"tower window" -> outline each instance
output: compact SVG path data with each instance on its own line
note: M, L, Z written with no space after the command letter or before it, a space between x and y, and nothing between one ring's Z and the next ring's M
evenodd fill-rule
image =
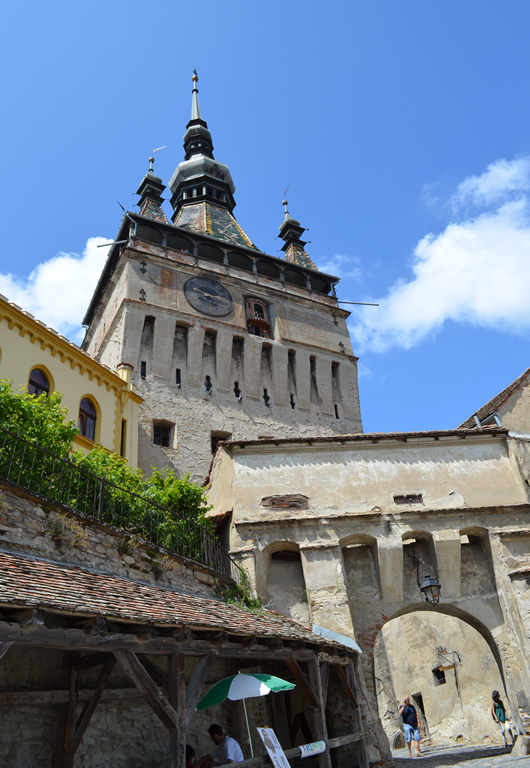
M204 384L206 391L206 392L210 393L212 391L213 387L211 380L211 377L207 374L205 378Z
M338 405L336 404L334 404L335 418L338 419L340 418Z
M239 383L240 382L236 381L234 383L234 392L235 396L239 398L240 397L242 393L240 388L239 387Z
M181 386L181 369L177 368L176 371L175 378L175 382L178 388L179 387Z
M290 405L292 409L296 409L295 408L296 405L294 396L291 392L290 397Z
M147 368L146 361L141 361L140 366L140 375L142 379L146 379L147 372Z
M269 407L270 405L270 397L268 394L268 390L265 388L264 387L263 394L263 399L266 406Z
M82 398L80 405L78 421L78 425L81 435L82 435L93 441L95 440L96 418L97 418L95 406L89 398Z
M245 303L246 307L247 329L250 334L267 338L271 338L271 331L269 319L268 307L265 302L254 298L247 298Z
M32 395L39 396L43 393L47 395L50 388L48 379L42 370L36 368L31 371L28 386L28 393Z

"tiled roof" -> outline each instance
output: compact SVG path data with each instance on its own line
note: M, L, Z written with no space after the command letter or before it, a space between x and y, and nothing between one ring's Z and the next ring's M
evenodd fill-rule
M489 401L476 412L477 417L481 420L496 412L516 390L526 385L530 374L530 368L529 368L496 396ZM473 415L459 426L459 428L476 428L476 424Z
M211 598L181 593L101 573L88 571L81 568L0 551L0 605L29 606L104 617L154 625L187 626L220 630L241 635L304 640L313 644L337 645L323 640L301 625L279 614L268 611L256 613Z
M285 259L297 265L315 270L318 269L307 253L301 246L291 243L285 253Z
M139 213L144 216L164 223L169 224L169 222L163 210L159 204L147 198L146 198L142 204Z
M394 440L398 442L406 442L410 439L421 439L458 438L462 439L471 438L480 439L485 436L505 436L509 433L506 428L495 426L489 426L481 429L466 429L438 430L407 432L386 432L339 434L323 436L302 436L282 438L275 437L250 439L234 439L221 442L223 446L250 446L292 444L303 444L348 443L367 442L377 443L388 440Z
M256 247L248 237L231 213L225 208L203 201L195 204L183 206L174 222L176 226L181 227L197 232L201 232L226 242L245 247Z

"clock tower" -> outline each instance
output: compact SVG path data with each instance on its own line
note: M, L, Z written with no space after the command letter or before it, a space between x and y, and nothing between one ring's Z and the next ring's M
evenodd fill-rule
M339 278L319 272L305 249L304 227L285 210L280 229L284 259L263 253L250 239L233 215L235 186L228 167L214 158L212 137L199 109L197 74L193 74L192 114L184 135L185 160L178 165L170 181L172 214L170 223L162 207L165 186L153 169L153 161L139 188L139 213L126 211L85 318L87 330L83 348L107 366L120 369L131 378L142 397L138 464L143 470L173 468L199 482L207 476L213 452L219 440L344 434L362 431L357 382L357 359L353 353L346 323L349 313L338 306L335 290Z

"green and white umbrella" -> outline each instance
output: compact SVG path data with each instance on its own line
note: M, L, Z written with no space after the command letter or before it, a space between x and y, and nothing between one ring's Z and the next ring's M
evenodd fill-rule
M246 721L250 748L252 757L254 757L245 703L245 699L267 695L271 692L285 691L294 689L295 685L280 678L267 674L253 674L239 673L225 678L214 684L196 706L196 710L202 710L221 703L227 699L234 700L243 700Z

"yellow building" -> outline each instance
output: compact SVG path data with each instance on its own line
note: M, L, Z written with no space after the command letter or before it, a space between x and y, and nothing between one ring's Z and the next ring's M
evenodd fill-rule
M67 410L67 418L74 420L81 431L73 441L86 451L98 444L125 457L133 467L137 468L138 438L138 406L143 399L132 391L131 377L132 369L127 365L118 365L117 372L99 363L67 339L0 295L0 378L11 379L15 390L25 386L31 394L56 391L62 394L62 404Z

